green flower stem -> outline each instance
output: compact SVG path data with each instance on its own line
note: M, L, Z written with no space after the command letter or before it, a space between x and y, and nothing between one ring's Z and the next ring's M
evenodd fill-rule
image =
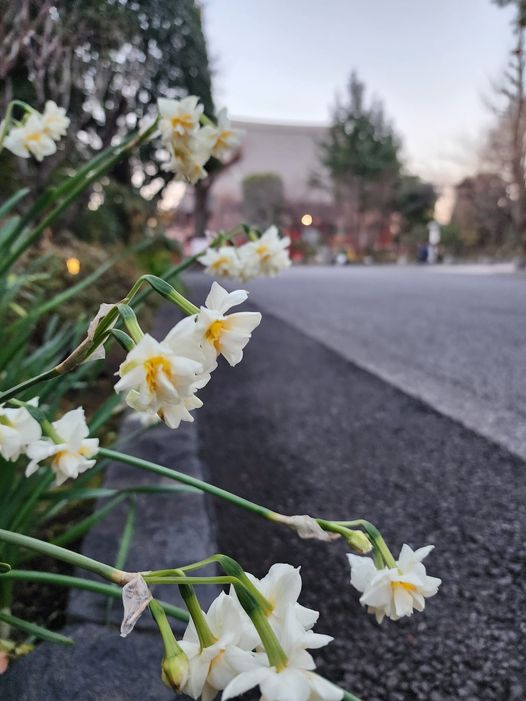
M276 512L221 488L183 473L134 456L110 449L100 448L98 455L142 469L175 480L193 487L201 491L224 500L236 506L257 514L270 521L279 522L276 518ZM339 533L351 544L355 534L342 523L316 519L320 526L325 530Z
M286 668L288 662L288 658L280 644L278 639L268 621L264 612L258 607L248 613L257 631L268 657L269 665L276 668L278 672Z
M201 608L194 590L190 583L183 573L179 573L183 576L178 577L179 581L179 590L194 624L199 638L201 649L209 647L215 643L216 639L209 627L204 613Z
M14 105L12 101L8 105L3 121L2 128L0 132L0 151L3 150L3 144L4 140L7 135L12 117L12 113Z
M3 125L0 134L0 153L3 149L3 143L6 136L9 130L10 124L12 117L13 108L17 106L21 107L25 111L32 112L36 112L36 110L26 103L20 100L12 100L8 105L6 111L3 121Z
M379 554L387 567L392 568L396 568L396 562L392 554L380 532L372 523L364 519L356 519L358 520L343 522L338 522L338 525L356 527L360 527L364 529L373 544L375 552ZM375 563L378 567L378 563L375 560Z
M160 631L163 642L165 654L168 657L175 657L179 655L184 655L184 653L178 644L174 636L169 623L166 617L166 612L161 602L153 598L149 605L150 611Z
M279 671L285 669L288 663L288 659L279 641L268 620L265 612L247 589L239 583L234 585L238 600L245 611L250 618L253 624L256 629L267 654L270 666L274 667Z
M47 420L44 420L40 423L44 433L53 440L54 443L58 445L65 442L57 432L53 426L52 423Z
M0 528L0 542L7 543L22 548L27 548L40 554L49 556L51 557L92 572L109 581L113 582L122 586L128 581L130 577L129 573L80 554L35 538L6 530Z
M259 635L268 657L270 665L282 671L287 665L288 659L267 619L267 613L242 581L237 576L201 577L185 577L181 570L175 570L178 574L177 576L157 577L143 573L144 580L148 583L180 583L180 590L197 630L202 648L207 647L214 643L215 639L211 632L195 595L192 584L212 583L233 585L240 603L253 623ZM226 560L232 559L222 556Z
M171 570L171 572L175 572L180 574L172 574L160 576L156 573L144 572L140 573L147 584L173 584L177 585L186 584L190 585L203 584L218 584L222 585L229 584L240 584L239 580L235 577L229 576L214 576L188 577L180 570Z
M135 313L130 306L121 303L118 306L119 313L124 322L125 326L131 337L136 344L140 342L144 335L144 333L141 328Z
M54 367L36 376L24 381L0 394L0 404L2 404L13 397L39 383L55 378L59 374Z
M349 546L358 553L363 554L370 551L372 546L369 537L359 530L353 530L345 526L339 522L329 521L321 518L317 518L316 521L325 531L337 533L345 539Z
M360 699L351 693L347 691L343 690L344 693L342 701L361 701Z
M201 115L199 120L202 126L216 126L216 125L213 120L203 113Z
M179 583L168 579L170 578L179 577L194 570L199 569L209 564L216 563L220 564L225 573L225 576L214 577L214 582L212 582L210 577L196 578L198 577L186 578L191 582L197 584L209 583L230 584L240 585L244 587L256 601L262 610L268 615L272 612L273 608L272 604L266 599L248 577L240 565L234 559L222 554L217 554L203 560L180 568L151 571L141 573L147 582L152 583Z
M176 640L165 613L162 607L157 600L153 599L148 606L160 633L163 643L163 656L161 664L161 676L162 680L166 686L179 692L186 682L189 672L189 663L186 655Z
M226 574L237 578L251 594L268 616L274 610L272 605L261 593L248 577L243 569L236 560L230 557L222 554L216 554L205 559L180 568L180 572L189 572L203 567L209 564L216 563L220 564ZM161 574L163 571L159 571L154 574ZM165 571L167 574L171 571Z
M165 645L165 652L169 652L173 655L179 652L182 653L181 649L177 644L170 626L166 617L165 610L158 600L152 599L149 606L152 615L158 626Z
M208 493L261 516L271 521L274 512L267 508L233 494L228 491L183 473L137 457L132 456L110 449L103 448L99 450L98 455L120 462L129 464L133 466L180 482L196 488L201 491Z
M19 581L26 581L49 584L90 591L99 594L116 599L120 599L122 595L121 587L96 581L73 576L45 572L26 570L11 570L4 574L0 574L0 579ZM189 618L188 614L185 610L163 601L157 601L168 615L184 622L188 622Z
M145 274L138 279L132 288L127 298L124 303L129 304L131 300L136 293L143 282L147 282L153 289L166 299L180 307L185 314L192 315L199 312L199 308L192 303L170 285L165 279L149 274Z
M219 563L227 575L232 576L237 578L242 586L246 589L266 616L270 615L273 609L273 605L266 599L248 577L239 563L232 558L222 554L216 555Z

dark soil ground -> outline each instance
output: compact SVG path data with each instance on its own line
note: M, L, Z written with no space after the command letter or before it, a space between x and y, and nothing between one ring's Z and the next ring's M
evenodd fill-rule
M404 541L416 548L431 543L437 546L426 562L428 573L444 580L439 594L428 602L425 612L395 623L386 620L380 627L359 605L357 592L350 588L345 544L302 541L289 532L219 501L215 502L219 547L260 577L274 561L301 564L304 581L303 603L320 610L319 631L335 635L335 641L317 655L321 672L367 701L521 701L526 698L526 506L526 465L519 459L395 389L267 314L248 348L242 364L232 370L224 362L202 394L205 404L198 417L202 452L212 482L285 513L308 513L337 519L367 517L380 528L396 555Z

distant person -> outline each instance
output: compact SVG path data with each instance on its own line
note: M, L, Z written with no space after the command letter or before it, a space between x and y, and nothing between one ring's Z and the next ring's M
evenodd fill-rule
M417 261L422 264L427 263L428 259L428 248L427 244L422 244L418 246L417 255Z

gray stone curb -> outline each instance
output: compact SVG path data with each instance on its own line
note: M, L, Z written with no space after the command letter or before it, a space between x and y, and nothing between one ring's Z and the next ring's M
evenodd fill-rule
M89 592L71 589L68 607L69 624L64 632L75 639L75 646L70 648L44 643L33 653L18 661L0 679L0 698L4 701L158 701L179 698L163 686L159 676L163 645L149 614L145 613L132 633L125 640L120 637L118 628L122 615L122 605L114 601L108 621L106 598ZM132 571L173 567L201 559L217 551L204 494L182 492L174 495L152 494L138 495L134 537L125 568ZM198 438L196 424L184 423L174 432L159 424L126 443L125 451L200 478L204 477L198 457ZM128 507L123 503L92 529L83 542L82 553L111 564L115 561ZM105 487L120 488L141 484L177 484L171 480L122 464L112 463L105 472ZM174 307L164 307L153 334L160 338L178 320ZM153 587L155 595L177 605L182 603L176 586ZM216 594L212 587L200 587L198 592L203 608L207 608ZM121 440L138 426L131 416L124 421L120 433ZM185 624L174 621L174 633L181 635Z

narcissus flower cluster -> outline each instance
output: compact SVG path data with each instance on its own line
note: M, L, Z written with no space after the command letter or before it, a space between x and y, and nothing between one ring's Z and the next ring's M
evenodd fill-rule
M48 425L44 424L44 435L41 424L34 418L26 407L12 408L0 406L0 455L6 460L14 462L24 455L30 459L25 472L26 476L30 476L36 472L42 462L48 461L56 477L56 486L62 485L68 478L75 478L81 473L94 466L96 461L93 459L99 449L99 441L95 438L89 438L89 430L85 419L84 410L80 407L65 414L58 420ZM38 398L34 398L27 406L38 407Z
M27 112L24 119L10 128L2 143L6 148L19 157L26 158L32 156L38 161L42 161L44 157L54 154L57 149L56 144L66 133L70 120L66 115L65 109L56 105L53 101L47 101L43 114L33 110Z
M35 441L29 445L26 452L31 461L26 470L26 476L33 474L43 461L50 460L51 468L55 474L57 487L62 484L68 479L76 477L95 465L95 456L99 448L99 440L95 438L89 438L89 429L86 422L83 408L80 407L66 413L58 420L52 423L51 436Z
M377 568L371 558L349 554L348 558L351 566L351 583L361 594L360 603L376 616L377 622L381 623L385 616L394 621L406 616L412 615L413 611L424 611L426 599L435 595L441 583L439 578L428 576L422 560L432 551L434 546L426 546L413 551L411 547L404 543L394 567Z
M204 304L198 312L183 319L167 335L161 342L145 334L128 354L118 371L120 378L115 387L116 392L124 394L128 405L140 412L159 417L171 428L177 428L181 421L194 421L190 411L202 407L202 402L195 393L209 382L211 373L217 366L218 355L223 355L229 364L233 366L240 362L243 356L243 350L261 319L260 312L227 312L247 299L248 293L242 290L228 292L218 284L214 282Z
M217 249L209 247L199 259L201 263L206 266L205 272L218 277L238 279L246 281L259 276L274 276L291 265L289 253L290 237L280 237L279 232L276 226L271 226L258 238L251 240L240 246L223 246Z
M281 648L284 661L279 665L272 665L264 645L253 623L239 602L233 588L228 595L223 592L216 598L204 616L204 620L213 641L205 646L201 643L195 623L191 621L179 645L188 657L188 675L181 690L192 698L212 701L221 690L223 700L238 696L259 685L264 700L269 701L338 701L343 698L343 691L315 673L315 663L308 650L321 648L332 641L333 637L312 632L312 628L318 617L318 612L302 606L297 602L302 584L299 569L286 564L274 564L262 581L248 575L258 590L271 605L271 610L265 615L273 636Z
M163 98L158 99L159 123L162 139L169 152L170 159L165 168L176 173L177 177L190 183L194 184L208 175L204 167L212 156L223 162L228 160L239 150L242 132L233 128L224 109L218 113L217 124L203 115L204 109L197 96L189 96L178 100Z
M0 406L0 455L6 460L14 462L19 459L22 454L26 453L28 446L41 438L42 433L40 425L31 415L27 409L23 407L17 408L11 408Z

